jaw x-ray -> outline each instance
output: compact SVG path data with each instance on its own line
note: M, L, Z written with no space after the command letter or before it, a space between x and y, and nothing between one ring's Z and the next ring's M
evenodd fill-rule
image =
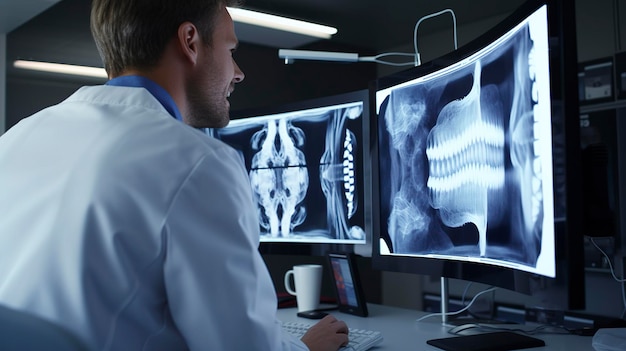
M365 243L363 203L362 146L363 101L305 109L290 112L235 119L225 128L207 130L209 134L227 143L240 152L248 169L251 188L257 205L260 228L260 238L261 242Z
M441 70L377 92L378 119L379 177L381 208L381 222L387 227L380 246L390 254L482 259L536 267L542 250L551 250L553 243L551 124L547 28L545 20L527 23L465 60Z

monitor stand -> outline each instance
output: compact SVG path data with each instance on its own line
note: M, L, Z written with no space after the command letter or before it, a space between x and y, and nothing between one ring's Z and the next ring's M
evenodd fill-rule
M440 280L441 291L440 304L442 323L443 325L447 324L448 320L448 311L449 291L448 278L444 277L441 277Z
M499 331L497 332L492 332L468 335L454 336L444 338L428 340L428 344L447 351L506 351L545 346L545 342L543 340L509 331ZM449 291L448 278L441 277L441 307L442 325L448 324L448 307Z

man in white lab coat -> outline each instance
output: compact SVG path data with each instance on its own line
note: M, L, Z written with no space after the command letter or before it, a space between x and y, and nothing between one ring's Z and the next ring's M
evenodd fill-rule
M0 138L0 304L28 311L65 327L83 339L93 350L336 350L348 341L346 324L329 315L320 321L300 341L284 333L276 316L276 294L266 267L258 251L258 223L246 172L234 149L201 133L193 127L224 127L229 121L229 96L244 76L232 57L238 43L227 7L229 0L172 0L168 1L94 0L92 12L92 32L111 80L104 86L83 87L66 100L21 121Z

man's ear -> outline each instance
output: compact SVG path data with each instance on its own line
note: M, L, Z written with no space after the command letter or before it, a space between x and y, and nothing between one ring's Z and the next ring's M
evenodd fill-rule
M195 65L198 59L199 52L202 44L202 41L198 31L194 24L190 22L183 22L178 28L177 36L178 40L178 44L181 50L181 54L192 64Z

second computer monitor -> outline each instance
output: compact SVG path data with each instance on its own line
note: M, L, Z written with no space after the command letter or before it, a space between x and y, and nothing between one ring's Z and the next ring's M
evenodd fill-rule
M239 152L247 167L252 191L258 211L260 241L262 245L269 243L298 244L366 244L363 160L364 136L368 113L368 91L355 92L260 109L233 112L230 124L223 129L209 129L207 133L229 144Z
M583 269L579 262L582 252L578 123L577 92L571 82L576 76L575 30L569 20L573 11L569 3L547 0L528 1L492 30L456 51L432 62L376 81L373 87L375 116L372 120L376 138L373 142L374 215L373 264L377 268L475 281L533 295L541 299L541 306L576 308L584 305Z

